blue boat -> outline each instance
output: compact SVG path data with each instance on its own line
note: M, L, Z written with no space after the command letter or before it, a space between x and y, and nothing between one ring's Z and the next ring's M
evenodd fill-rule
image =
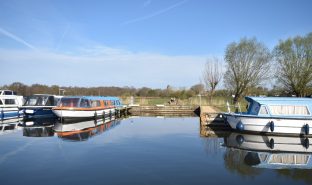
M26 100L24 104L21 108L23 111L26 118L30 118L47 117L55 117L55 115L51 109L57 105L57 103L62 96L51 95L43 94L34 94L36 95L28 96L26 99Z
M254 132L270 134L285 134L306 135L310 135L310 128L312 125L312 98L280 97L245 97L248 104L247 112L231 113L233 112L224 113L225 120L233 129L244 132Z

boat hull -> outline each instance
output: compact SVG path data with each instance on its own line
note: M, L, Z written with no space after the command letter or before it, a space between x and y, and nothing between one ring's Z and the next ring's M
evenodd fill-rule
M5 108L0 108L0 121L8 120L10 119L19 118L22 114L17 107L8 107L10 108L3 107Z
M107 109L91 110L87 110L63 109L54 109L52 110L55 115L60 118L68 119L73 118L71 119L88 118L103 117L103 116L115 114L115 109Z
M230 125L232 129L245 132L252 132L272 134L280 134L303 135L310 135L310 130L312 126L312 118L310 119L287 118L282 118L264 117L250 116L235 114L224 114L226 122Z
M22 108L23 112L24 112L24 116L27 118L33 118L50 117L55 117L57 116L53 113L52 108L54 107L50 107L50 106L48 107L28 107Z

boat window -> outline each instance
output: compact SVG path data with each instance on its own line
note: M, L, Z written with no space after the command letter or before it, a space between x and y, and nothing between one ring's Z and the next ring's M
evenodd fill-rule
M37 101L37 98L35 97L28 97L28 98L25 103L24 105L27 106L32 106L36 105Z
M54 96L54 104L53 105L55 106L59 104L60 98L55 98Z
M248 109L249 113L249 114L256 115L258 114L260 108L260 104L256 103L252 103L250 106L249 111Z
M47 96L47 100L45 105L48 106L53 106L54 102L53 104L54 100L54 97L53 96L49 96L48 98Z
M15 101L15 99L5 99L5 104L8 105L12 105L16 104Z
M310 111L309 113L307 106L295 105L271 105L269 106L272 114L275 115L310 115Z
M0 100L0 105L3 105L2 100Z
M268 112L265 106L261 106L259 112L259 114L268 114Z
M108 102L106 101L104 101L104 105L107 106L108 104Z
M12 91L4 91L4 95L12 95L13 94Z
M94 107L100 107L101 105L99 100L94 100L91 102L91 106Z
M59 102L59 106L64 107L78 107L78 103L80 99L81 98L62 98Z
M81 99L80 106L80 107L84 107L85 108L90 107L90 101L87 99Z
M46 103L48 99L48 97L39 96L37 99L37 101L36 105L40 106L44 106Z

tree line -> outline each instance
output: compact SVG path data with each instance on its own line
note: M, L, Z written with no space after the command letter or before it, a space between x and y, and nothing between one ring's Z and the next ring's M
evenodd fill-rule
M64 86L52 85L50 86L42 84L37 84L27 85L20 82L13 82L15 83L5 85L0 88L3 89L7 89L15 91L19 95L27 96L35 94L44 94L65 95L69 95L78 96L83 95L87 96L91 95L96 96L128 96L151 97L173 97L177 98L184 99L195 96L204 91L204 86L201 84L196 84L189 88L175 88L169 85L165 89L142 87L143 88L127 87L113 87L115 86L107 87L90 87Z
M230 43L226 48L224 56L225 67L220 67L220 62L215 59L208 61L204 69L203 75L203 80L206 87L209 91L212 97L216 88L223 77L224 85L229 92L234 96L233 99L235 105L243 96L252 94L251 92L260 87L269 86L265 83L269 83L273 85L273 87L270 91L266 91L263 95L280 96L291 96L291 95L299 97L310 96L312 92L312 32L304 36L298 36L284 40L280 40L271 52L266 46L255 38L244 38L237 42Z

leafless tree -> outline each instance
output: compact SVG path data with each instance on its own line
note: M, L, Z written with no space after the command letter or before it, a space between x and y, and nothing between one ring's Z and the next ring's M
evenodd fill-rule
M280 41L280 43L275 47L274 51L275 61L277 62L278 66L277 70L276 75L278 82L282 84L283 88L287 89L291 93L293 93L300 97L307 95L308 88L312 85L312 33L311 33L304 37L298 36L292 39L290 38L284 41Z
M210 97L212 97L214 93L217 86L221 80L223 75L221 61L219 58L215 57L208 59L205 65L205 67L203 71L203 81L205 85L206 89L208 89L210 92Z
M225 60L227 67L224 77L224 81L225 85L233 91L235 96L233 101L235 105L240 98L246 91L249 88L255 87L259 85L270 76L270 67L271 55L268 49L261 43L260 43L255 39L241 39L239 43L234 42L229 44L226 49L225 56Z

